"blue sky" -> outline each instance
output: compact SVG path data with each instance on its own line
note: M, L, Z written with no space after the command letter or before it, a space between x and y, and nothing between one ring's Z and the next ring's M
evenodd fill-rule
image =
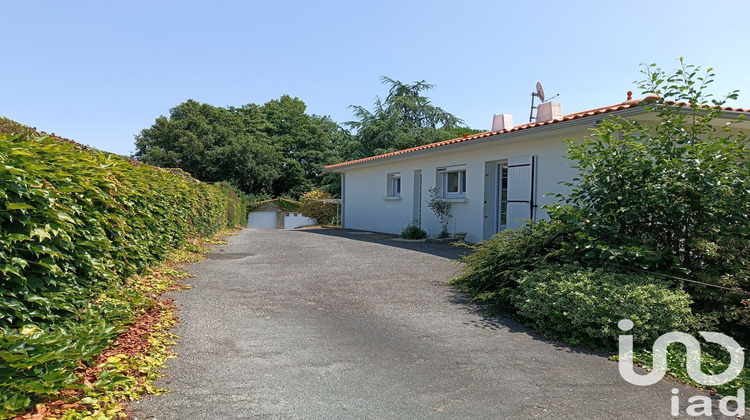
M490 129L493 113L512 113L516 124L528 122L531 93L539 80L549 96L558 94L565 114L623 102L629 89L640 96L633 82L641 79L640 64L654 62L666 69L675 68L681 55L690 63L715 68L717 75L713 90L718 95L739 88L741 97L732 106L750 107L749 56L745 50L750 2L738 1L497 1L278 1L117 1L4 1L0 61L0 115L111 152L128 155L135 151L134 136L187 98L222 107L264 102L288 94L304 100L310 113L328 116L340 123L353 119L349 105L371 106L376 96L385 96L387 87L379 82L382 75L406 82L424 80L437 86L428 93L433 103L460 117L472 128Z

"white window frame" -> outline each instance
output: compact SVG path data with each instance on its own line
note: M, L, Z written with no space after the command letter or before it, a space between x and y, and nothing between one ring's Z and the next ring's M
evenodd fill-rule
M455 166L453 167L446 167L437 169L439 176L439 184L441 188L443 198L448 199L462 199L466 197L466 166ZM455 191L449 191L448 185L449 181L449 175L457 173L457 185L458 189Z
M387 198L401 198L401 190L402 186L401 177L401 173L388 173L387 176Z

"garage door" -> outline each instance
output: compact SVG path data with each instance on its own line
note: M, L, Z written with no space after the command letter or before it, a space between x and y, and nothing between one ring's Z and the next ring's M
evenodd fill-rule
M277 212L271 211L259 211L249 213L248 218L248 227L256 229L277 229Z

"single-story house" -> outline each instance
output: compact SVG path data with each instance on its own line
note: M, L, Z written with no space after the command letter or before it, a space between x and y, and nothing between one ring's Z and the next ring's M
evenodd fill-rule
M441 229L438 219L426 205L429 188L438 187L443 200L452 203L452 216L448 231L468 233L467 242L479 242L500 231L521 226L524 220L538 220L547 216L540 206L556 202L555 194L568 194L568 190L560 181L571 181L577 174L564 156L567 150L564 139L573 138L582 139L601 120L610 116L620 116L650 124L657 122L657 116L647 111L643 100L632 100L628 94L628 100L619 104L562 116L560 103L546 102L538 106L536 122L514 126L510 114L495 115L491 131L342 163L326 166L326 170L342 174L342 227L346 228L398 234L410 223L416 223L430 234L438 234ZM724 117L734 119L740 114L750 114L750 110L725 107Z

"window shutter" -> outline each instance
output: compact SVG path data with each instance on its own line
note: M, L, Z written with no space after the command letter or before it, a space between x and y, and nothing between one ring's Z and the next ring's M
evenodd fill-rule
M534 220L534 190L535 156L522 156L508 159L508 186L507 209L507 228L512 229L521 227L525 224L521 220Z

